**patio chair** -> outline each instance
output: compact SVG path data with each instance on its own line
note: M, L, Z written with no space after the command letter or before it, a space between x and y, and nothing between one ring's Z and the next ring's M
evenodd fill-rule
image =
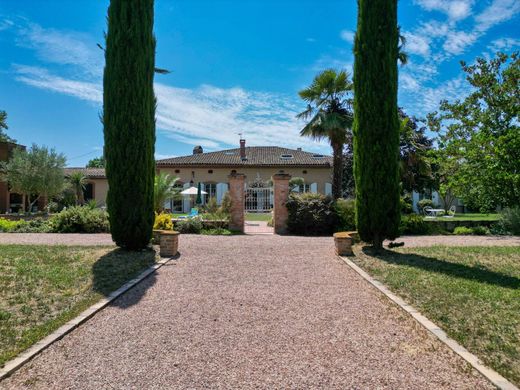
M434 217L433 212L432 213L433 208L429 206L427 206L423 208L423 212L425 216L425 217L429 218L433 218Z
M451 218L455 217L456 211L456 206L451 206L449 210L444 216L444 217Z
M191 208L190 213L188 216L188 218L190 218L195 217L199 215L198 211L199 210L195 208Z

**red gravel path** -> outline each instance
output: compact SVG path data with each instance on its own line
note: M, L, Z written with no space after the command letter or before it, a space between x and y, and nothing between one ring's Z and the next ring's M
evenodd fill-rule
M56 245L114 245L110 234L66 234L44 233L0 233L0 244L33 244ZM405 242L405 246L410 247L417 247L438 245L455 246L520 246L520 237L502 236L405 236L397 239L396 242ZM259 226L246 226L248 234L268 233L272 233L272 228L267 227L266 222L262 223L252 222L251 224Z
M270 236L239 236L223 237L182 235L180 246L182 256L164 267L67 336L49 348L0 385L4 389L30 388L35 389L253 389L295 388L346 389L485 389L493 387L459 358L383 296L334 255L332 239Z

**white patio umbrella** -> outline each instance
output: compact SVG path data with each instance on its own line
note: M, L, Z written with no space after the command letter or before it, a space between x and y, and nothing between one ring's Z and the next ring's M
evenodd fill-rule
M197 187L194 187L192 186L180 192L182 195L186 195L188 196L193 195L197 195L197 191L198 191ZM202 190L201 189L201 194L204 195L208 193Z
M193 186L192 186L180 192L181 195L190 197L190 207L193 207L194 197L197 196L198 188ZM208 193L202 190L201 191L201 195L204 195Z

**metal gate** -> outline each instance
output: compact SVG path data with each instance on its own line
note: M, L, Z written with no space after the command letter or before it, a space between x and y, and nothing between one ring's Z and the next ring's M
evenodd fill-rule
M273 207L273 187L248 187L245 191L245 212L270 212Z

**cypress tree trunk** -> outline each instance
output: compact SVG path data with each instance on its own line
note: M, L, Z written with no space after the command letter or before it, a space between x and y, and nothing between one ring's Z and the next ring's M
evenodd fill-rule
M338 199L342 197L342 188L343 166L343 144L337 143L332 144L333 154L333 173L332 194L334 199Z
M372 243L376 250L381 250L384 238L393 239L397 237L400 217L399 196L398 154L399 140L399 126L397 110L397 89L398 77L397 70L398 48L397 0L358 0L358 23L355 41L354 90L354 166L356 189L357 226L361 239Z
M155 39L153 35L154 7L154 0L111 0L108 12L108 28L105 53L103 122L104 126L104 155L106 159L106 173L109 185L107 203L112 237L117 245L130 250L138 250L147 246L151 238L154 217L153 208L153 195L155 166L154 155L155 133L155 114L156 102L153 87L155 60Z

